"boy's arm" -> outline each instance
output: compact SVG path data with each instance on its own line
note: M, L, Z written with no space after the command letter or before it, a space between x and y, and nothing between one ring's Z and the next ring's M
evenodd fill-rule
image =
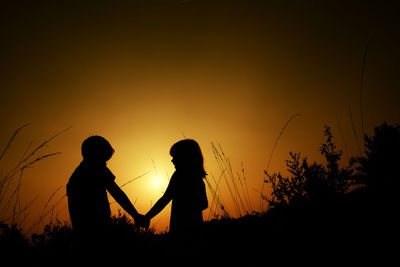
M119 204L122 208L132 216L134 220L139 219L140 215L132 204L128 197L126 195L117 184L113 181L112 181L107 185L107 189L111 195Z

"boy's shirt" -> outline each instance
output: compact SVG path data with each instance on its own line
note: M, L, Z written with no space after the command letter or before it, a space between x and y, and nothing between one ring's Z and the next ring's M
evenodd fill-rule
M107 184L115 180L115 177L105 164L104 165L90 164L83 160L80 165L76 169L71 176L67 185L67 193L72 224L83 226L87 224L92 225L97 223L101 224L108 221L111 215L110 207L106 192Z

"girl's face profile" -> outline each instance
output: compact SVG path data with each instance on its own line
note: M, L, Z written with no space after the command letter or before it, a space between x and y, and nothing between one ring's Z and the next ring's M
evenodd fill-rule
M181 157L179 157L175 156L174 158L173 156L171 162L174 164L175 168L176 169L180 168L183 164L184 163Z

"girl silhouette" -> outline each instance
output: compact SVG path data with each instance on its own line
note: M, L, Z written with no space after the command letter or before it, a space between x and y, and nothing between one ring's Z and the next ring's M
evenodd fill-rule
M170 234L179 239L183 238L187 239L197 232L203 221L202 215L202 211L208 207L205 185L203 179L207 175L204 169L203 162L204 162L201 150L197 142L191 139L184 139L174 144L169 151L172 158L172 162L175 166L175 171L171 178L168 186L164 194L155 204L145 216L149 220L158 214L172 200L171 214L170 219Z

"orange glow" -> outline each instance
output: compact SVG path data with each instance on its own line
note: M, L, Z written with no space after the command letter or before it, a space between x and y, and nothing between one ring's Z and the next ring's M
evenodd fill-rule
M153 190L164 190L167 185L167 180L159 175L157 174L151 178L151 182L150 183Z
M18 204L21 209L31 203L26 217L19 218L24 228L39 231L51 220L69 221L65 189L68 179L81 160L80 149L83 140L92 135L101 135L109 141L116 152L107 164L139 213L146 213L162 195L174 170L169 151L171 145L183 138L196 139L203 152L208 181L221 197L219 204L206 182L210 207L203 213L206 220L215 216L210 210L221 212L215 206L222 204L231 217L243 215L245 209L258 211L265 170L271 151L284 123L294 114L301 113L288 126L280 139L269 166L269 172L285 171L285 162L290 151L300 152L311 160L320 160L318 148L323 139L322 132L325 123L331 126L339 147L346 145L345 161L358 151L354 138L361 142L360 93L360 64L371 25L360 25L359 21L370 21L371 13L348 15L351 10L359 10L358 5L352 9L338 5L331 9L322 4L289 6L282 1L272 4L262 1L178 1L183 3L155 9L156 1L147 1L142 7L125 0L125 6L114 8L98 2L96 8L84 3L66 11L53 4L44 10L35 6L4 9L1 67L0 92L0 153L16 128L28 122L33 123L18 135L0 163L0 176L13 169L31 143L30 150L62 129L71 128L44 146L39 155L58 151L62 154L41 160L31 168L25 169L22 177ZM399 124L398 63L400 59L399 41L391 38L400 34L387 15L381 22L384 33L379 32L369 51L363 100L365 127L367 134L384 120ZM222 148L231 165L232 174L239 192L248 196L235 204L230 190L235 190L228 168L218 166L211 143ZM169 207L153 219L152 225L161 232L169 226ZM349 107L353 114L358 137L354 137L349 112ZM0 213L11 196L12 190L0 204ZM117 214L119 207L115 202L112 206L112 214ZM9 188L15 188L18 182L18 174Z

